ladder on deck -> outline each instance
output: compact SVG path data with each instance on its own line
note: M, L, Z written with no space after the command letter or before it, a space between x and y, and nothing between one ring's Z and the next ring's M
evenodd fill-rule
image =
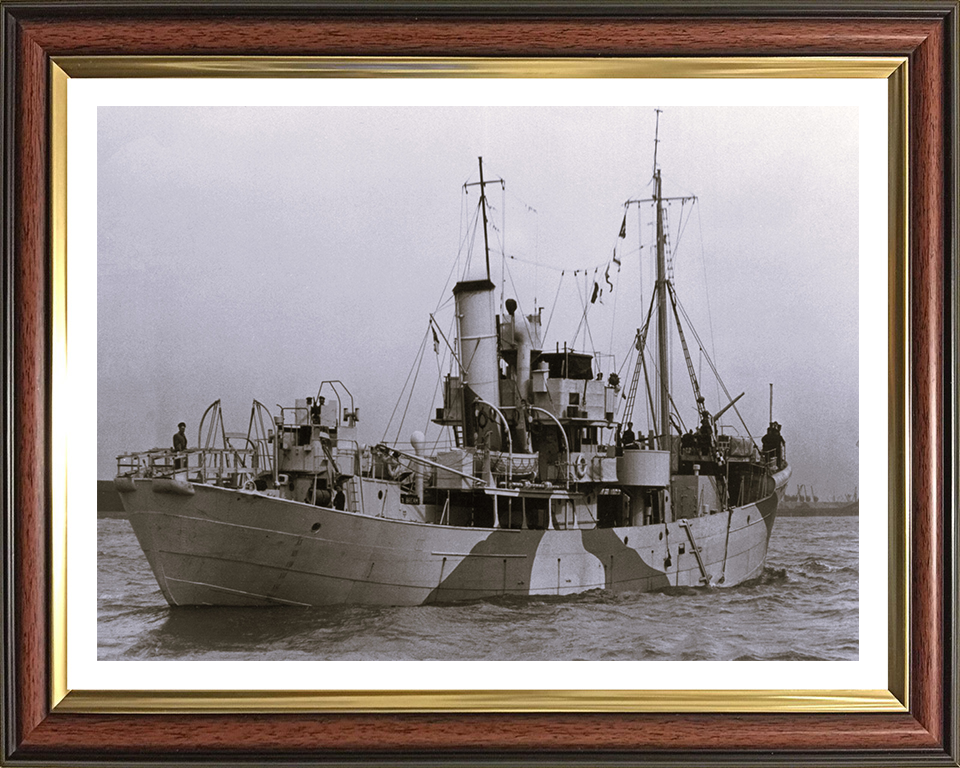
M629 388L623 416L621 420L622 423L632 422L632 415L636 397L643 361L641 346L641 332L638 328L636 346L638 350L638 356Z
M358 476L354 476L351 481L343 483L343 487L346 495L346 505L348 510L357 513L362 513L362 491L361 487L362 479Z
M637 353L637 358L636 363L628 392L626 403L623 416L620 420L623 424L631 422L641 375L644 363L644 352L646 339L649 326L649 322L647 322L642 329L638 329L637 333L635 346Z

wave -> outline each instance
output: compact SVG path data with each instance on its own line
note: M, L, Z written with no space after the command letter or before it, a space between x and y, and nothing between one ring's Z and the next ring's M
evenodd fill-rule
M759 655L750 653L741 655L735 658L734 661L818 661L829 660L828 656L819 656L797 651L786 651L767 655Z
M788 569L768 566L765 566L760 575L738 585L737 589L752 588L760 586L772 586L777 587L785 585L789 583L793 580Z
M859 568L854 566L836 566L823 561L816 557L809 557L801 562L798 568L803 575L822 574L850 574L859 575Z

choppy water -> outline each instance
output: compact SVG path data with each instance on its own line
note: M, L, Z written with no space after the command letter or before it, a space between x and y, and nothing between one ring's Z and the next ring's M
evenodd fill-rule
M732 588L671 588L652 593L590 593L567 597L495 598L465 605L409 607L247 608L170 608L163 598L127 520L98 520L98 655L100 659L365 660L434 659L487 660L856 660L858 656L858 517L841 518L780 518L775 526L764 572L758 580Z

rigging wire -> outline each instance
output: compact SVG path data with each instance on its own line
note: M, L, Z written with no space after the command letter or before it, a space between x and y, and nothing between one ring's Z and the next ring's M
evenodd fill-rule
M533 334L529 325L526 314L521 304L520 305L519 293L513 277L512 271L507 268L507 275L509 276L511 285L513 289L514 293L517 297L518 308L523 324L524 329L528 339L533 340Z
M643 240L642 217L642 205L636 205L637 211L638 241L639 241L638 254L639 276L639 295L642 303L643 298L643 261L642 257L643 253ZM652 183L652 180L647 184Z
M428 414L435 411L437 400L437 395L443 380L441 355L438 350L435 354L437 365L438 375ZM437 438L434 442L433 451L435 451L439 445L440 441L443 436L444 428L437 424L439 428L437 432ZM431 422L428 417L425 433L429 429Z
M709 282L707 276L707 269L706 264L702 225L702 219L700 213L700 207L697 206L698 227L700 235L701 257L701 263L703 267L704 277L704 288L708 318L708 323L711 343L710 348L710 353L716 357L714 330L712 319L712 312L709 291ZM717 399L719 403L720 398L719 387L717 389Z
M707 361L728 401L732 401L733 399L730 394L711 358L705 351L704 355ZM698 343L703 346L694 326L682 304L677 300L677 304L684 317L687 321L689 329L693 334ZM737 415L751 440L756 448L756 441L739 411L735 403L731 403L732 408Z
M684 198L681 199L681 208L680 221L678 225L678 232L676 241L673 247L674 259L678 251L681 239L698 200L696 195L692 196L691 208L687 213L686 220L683 216L684 207L688 201ZM698 215L699 217L699 208L698 210Z
M441 299L441 303L435 308L434 315L445 309L451 305L455 304L455 299L452 294L452 291L447 291L445 287L444 292L445 296Z
M495 245L499 244L499 250L501 258L500 295L499 300L500 314L503 315L504 311L504 300L505 280L503 272L503 267L506 257L504 242L501 230L492 219L492 217L488 217L487 221L488 231L492 230L495 242ZM503 219L505 215L504 211L505 205L499 209L487 197L486 204L487 211L491 214L499 210ZM492 183L492 180L484 183L487 184ZM480 194L484 194L483 189Z
M557 290L548 320L547 324L543 333L543 338L547 338L548 333L556 308L562 286L565 274L562 270L560 279L558 282Z
M654 431L658 431L657 426L657 412L653 399L653 391L650 385L650 379L646 359L646 354L644 351L643 368L646 391L647 392L649 407L647 410L647 430L650 431L652 422L652 427Z
M534 254L534 261L525 263L530 263L535 266L534 279L534 286L533 297L534 311L536 310L539 287L539 270L540 266L539 259L539 214L537 209L530 205L524 200L511 191L507 191L504 185L504 208L506 208L506 197L516 201L523 208L525 212L534 214L535 233ZM505 259L521 260L514 257L505 253Z
M459 255L453 265L450 272L447 277L436 307L435 312L439 310L451 302L452 298L448 293L451 281L457 275L458 269Z
M466 236L467 206L467 194L460 195L461 204L460 207L460 212L457 254L452 267L451 273L456 274L459 272L460 262L463 251ZM444 287L444 293L449 283L450 277Z
M633 352L636 348L635 340L635 336L630 345L630 351L628 351L623 363L617 371L618 377L622 383L624 381L623 376L623 371L628 368L633 358ZM627 397L624 394L623 398Z
M512 254L506 254L506 259L534 266L539 268L556 272L576 272L596 270L607 266L615 262L610 258L602 262L597 262L585 267L580 267L572 268L568 266L557 266L531 260ZM639 251L636 248L629 251L622 252L621 257L632 256Z
M452 265L434 312L436 313L453 301L447 291L452 281L460 271L460 264L464 249L470 235L470 228L475 233L477 221L479 214L479 207L475 210L472 223L467 225L465 233L464 223L467 219L466 210L467 195L463 194L461 200L460 231L458 235L459 245L456 258ZM468 253L463 267L465 273L470 261L470 256Z
M459 242L457 261L459 261L466 247L467 252L463 266L464 273L468 267L474 242L477 223L479 219L480 209L479 203L473 210L473 215L472 220L468 214L468 192L466 188L468 182L464 182L464 193L461 197L462 216L461 223L461 236ZM462 225L463 221L469 222L465 231Z
M476 232L479 222L479 206L478 204L464 241L461 245L461 252L465 243L466 247L466 256L465 254L462 274L466 275L469 270L473 255L474 244L476 240Z
M416 384L419 374L420 368L422 364L427 340L427 336L425 333L418 356L418 360L416 368L405 408L398 427L396 444L400 443L400 436L403 430L403 424L405 423L408 411L412 402Z
M587 306L582 292L579 285L579 282L575 280L574 283L577 289L578 297L580 301L582 309L581 317L575 332L573 336L571 344L575 347L580 330L583 325L587 312Z
M620 276L619 269L617 273L614 277L612 292L614 295L612 310L611 324L610 343L608 349L613 350L616 327L617 310L619 291ZM615 357L614 358L614 367L616 366Z
M425 333L418 352L416 356L402 388L400 394L385 428L384 433L380 442L385 442L394 418L402 400L407 387L414 372L414 368L419 369L419 362L422 358L423 353L427 340L429 329L428 327L428 332ZM408 408L410 398L408 397ZM401 429L402 427L402 419L401 421Z
M503 315L503 293L505 289L506 277L505 279L506 264L506 260L505 256L506 252L505 245L506 232L505 223L506 199L506 193L505 184L501 179L501 198L502 202L501 221L501 228L502 234L500 239L501 253L501 318Z
M683 430L687 430L678 407L672 395L668 391L668 402L672 411L671 415L675 415L679 421L679 423ZM652 365L656 379L660 379L662 375L657 363L654 361L648 364ZM647 379L647 385L648 393L651 403L651 414L654 414L652 399L652 392L649 386L649 379ZM664 429L663 435L668 435L669 425L663 426L659 427ZM657 428L655 417L654 418L654 424ZM645 364L647 359L645 354L644 359ZM644 368L646 378L646 364Z
M590 305L587 301L584 293L581 292L579 284L575 281L583 310L580 322L573 337L573 343L574 347L582 326L585 334L584 343L585 347L588 339L592 349L593 355L596 356L596 351L589 325L587 320L587 316ZM587 288L589 277L585 272L584 276L585 282L585 289L588 293L590 288Z

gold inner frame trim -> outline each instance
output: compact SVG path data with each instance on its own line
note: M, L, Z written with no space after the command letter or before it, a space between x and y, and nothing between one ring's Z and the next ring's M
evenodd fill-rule
M908 315L910 277L908 207L909 170L907 142L908 136L909 71L905 63L888 78L888 309L889 314L888 381L888 445L889 467L888 490L888 683L891 692L909 709L910 695L908 663L910 648L909 604L911 572L910 561L910 520L907 514L910 484L908 439L910 434L910 379L907 375L911 334Z
M86 56L52 58L50 82L50 215L52 298L52 452L50 697L53 710L66 713L419 712L566 712L753 713L904 712L908 708L909 596L908 441L907 313L908 259L907 185L908 175L907 135L908 65L905 57L758 57L647 59L563 59L311 57L190 57ZM890 329L889 360L890 409L889 468L888 690L638 690L196 691L70 690L67 683L67 619L66 532L68 496L66 455L67 373L67 89L69 78L387 77L428 78L867 78L888 80L889 304Z
M51 589L49 613L52 644L50 657L51 669L51 696L54 703L67 695L66 637L67 631L67 590L66 567L67 527L67 428L65 422L70 406L67 383L67 264L66 260L67 196L67 76L59 67L52 66L50 79L51 163L49 182L49 208L51 248L52 351L51 362L52 388L51 419L52 423L50 555L51 563Z
M493 690L447 691L443 690L397 691L316 691L293 692L259 691L212 692L190 691L73 691L56 708L57 712L130 714L139 713L352 712L394 713L399 712L538 712L542 713L581 712L691 713L697 712L740 713L780 712L903 712L906 708L888 691L874 690L798 691L716 690Z
M55 57L54 61L71 77L145 78L150 77L180 78L229 77L254 78L292 77L509 78L887 78L905 63L904 57L820 57L636 58L553 58L319 57L271 57L81 56L77 57Z

